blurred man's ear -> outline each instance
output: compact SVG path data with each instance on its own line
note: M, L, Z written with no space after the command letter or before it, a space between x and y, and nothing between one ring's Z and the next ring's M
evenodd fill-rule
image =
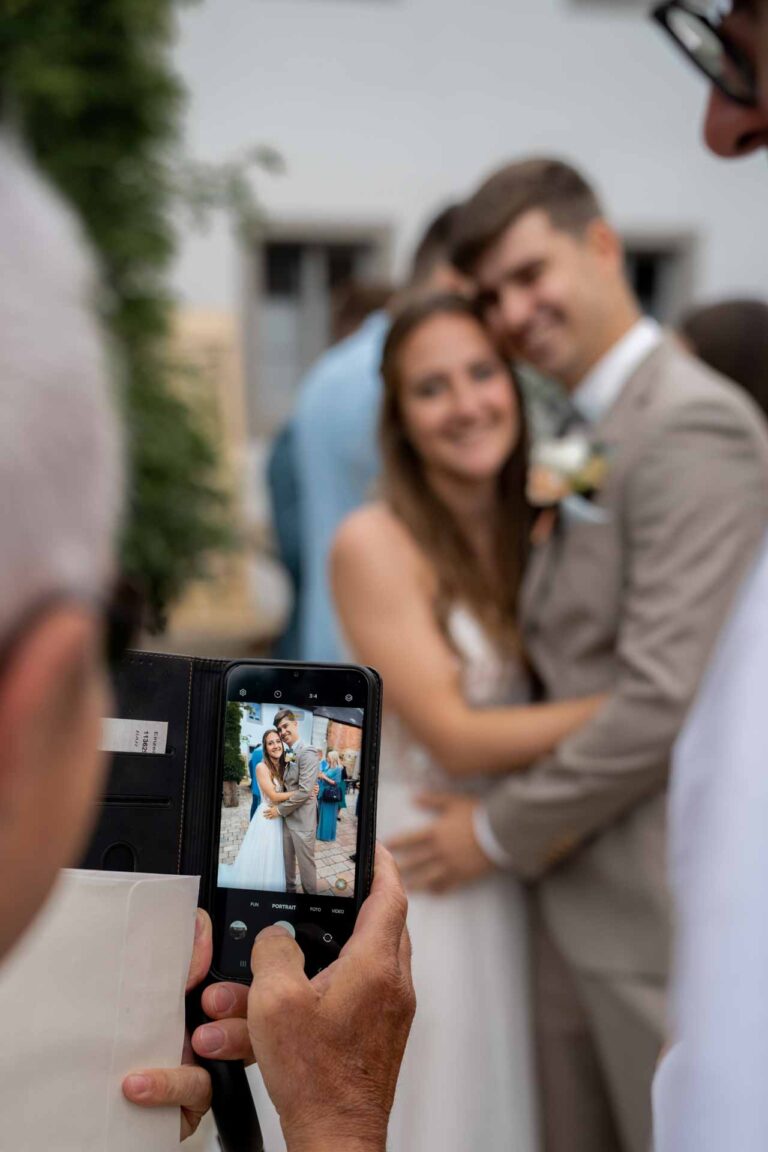
M623 271L624 255L623 244L619 235L609 222L602 218L597 218L587 225L584 235L585 241L594 255L611 270Z
M0 679L0 877L13 877L12 884L0 884L0 955L36 913L61 867L75 864L97 810L95 802L102 780L104 755L99 751L101 721L108 699L100 658L101 628L95 612L85 606L65 605L50 609L11 646Z
M40 739L51 735L58 739L66 738L77 719L77 711L97 659L99 631L95 618L89 610L77 606L63 605L49 610L16 640L4 665L0 685L0 747L3 751L0 767L0 804L4 797L5 788L12 784L12 763L29 754ZM6 764L5 751L16 753Z

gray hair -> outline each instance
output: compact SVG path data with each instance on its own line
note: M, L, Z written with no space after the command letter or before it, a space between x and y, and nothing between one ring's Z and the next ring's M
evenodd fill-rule
M110 369L94 305L94 280L81 235L71 214L31 167L14 141L0 132L0 644L35 607L56 596L101 599L113 575L115 534L122 502L123 454L116 413L110 394Z

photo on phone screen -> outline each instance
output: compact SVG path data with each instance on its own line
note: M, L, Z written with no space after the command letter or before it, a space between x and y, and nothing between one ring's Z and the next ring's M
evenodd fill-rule
M304 952L307 971L317 971L331 963L351 933L372 873L376 779L381 681L371 670L349 666L267 664L256 661L232 665L227 674L223 719L218 804L218 846L213 862L214 969L223 978L249 979L251 946L260 929L277 922L290 928Z
M224 772L219 850L218 887L350 898L354 896L359 794L359 767L363 722L363 708L320 707L314 710L292 704L228 701L225 723Z

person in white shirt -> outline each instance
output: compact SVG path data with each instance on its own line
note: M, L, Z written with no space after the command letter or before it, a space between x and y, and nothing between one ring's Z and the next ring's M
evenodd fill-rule
M768 543L766 539L727 626L675 752L670 800L670 870L677 920L670 1026L672 1045L658 1071L654 1089L655 1152L721 1152L725 1148L761 1152L768 1146L768 933L768 784L765 686L768 682ZM655 14L712 84L705 124L705 138L710 149L723 158L738 158L768 145L768 3L764 1L664 5Z
M546 158L515 162L490 177L461 210L456 225L454 260L477 283L479 303L504 352L558 381L568 391L581 427L584 463L565 487L552 532L532 549L520 605L522 637L547 699L561 700L580 692L608 692L607 702L591 721L524 773L509 777L482 801L452 796L428 799L440 816L431 826L393 841L408 884L440 890L477 878L496 864L537 883L534 889L538 1040L546 1152L645 1152L651 1130L650 1085L665 1032L665 1000L671 928L664 857L666 797L670 753L728 610L768 524L768 442L763 417L740 391L687 355L650 320L642 317L624 271L621 245L590 185L569 164Z

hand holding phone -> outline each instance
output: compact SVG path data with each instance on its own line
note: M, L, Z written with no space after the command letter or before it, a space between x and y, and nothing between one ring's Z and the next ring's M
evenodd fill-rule
M370 895L363 905L354 932L334 963L310 980L304 969L304 957L290 933L273 927L259 934L252 951L253 985L249 988L235 982L207 987L202 1000L204 1010L216 1023L198 1028L191 1037L194 1051L207 1058L253 1061L255 1055L268 1090L278 1110L289 1152L343 1152L349 1148L384 1152L387 1125L399 1069L416 1004L410 972L410 946L405 924L407 900L394 863L387 850L377 845L375 873Z

